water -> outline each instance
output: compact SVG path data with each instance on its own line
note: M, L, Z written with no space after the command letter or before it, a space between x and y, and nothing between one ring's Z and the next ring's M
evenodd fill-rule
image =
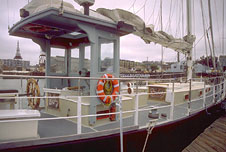
M19 94L25 94L26 92L27 83L27 79L0 79L0 90L18 90ZM17 104L15 104L15 108L17 109L19 108L26 109L30 108L26 105L28 105L28 103L27 99L17 99ZM45 88L45 79L40 79L39 78L38 83L40 90L40 95L42 96L44 95L43 88ZM5 105L3 106L1 105L0 109L8 109L9 107L9 105ZM44 101L45 100L41 99L40 104L40 106L44 106Z

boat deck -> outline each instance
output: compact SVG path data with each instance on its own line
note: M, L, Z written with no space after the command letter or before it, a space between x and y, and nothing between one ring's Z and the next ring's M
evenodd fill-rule
M74 123L65 119L59 119L55 120L50 120L46 121L46 120L39 121L38 128L38 133L41 139L42 138L52 137L63 136L73 135L77 134L77 123ZM166 106L166 107L159 109L158 112L160 116L157 122L161 123L162 122L168 121L167 118L169 119L170 111L170 107L167 107L168 104L159 102L152 102L148 105L141 108L145 110L143 110L139 111L139 119L138 123L139 127L146 127L152 118L149 118L148 115L150 110L147 110L151 107L157 107ZM94 126L86 126L82 125L82 133L91 133L120 128L120 122L118 121L113 121L111 122L106 124ZM186 117L187 113L187 107L188 105L189 104L185 103L180 105L175 106L174 111L174 116L173 118L174 120ZM123 119L123 127L127 127L134 126L134 115L133 115ZM203 99L199 99L201 100L191 103L191 111L196 111L197 107L201 107L203 103ZM41 112L41 118L51 118L56 117L45 113ZM211 104L212 97L208 97L210 98L208 102L206 102L207 106ZM165 114L167 116L163 117L162 118L161 114Z
M226 150L226 114L223 115L223 116L218 119L213 123L201 134L188 146L182 151L184 152L204 152L208 151L225 152Z

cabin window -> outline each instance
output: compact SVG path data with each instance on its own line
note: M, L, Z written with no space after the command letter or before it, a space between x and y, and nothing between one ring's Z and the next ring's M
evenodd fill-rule
M74 73L79 73L79 68L81 65L81 69L84 68L88 71L90 71L90 50L91 50L90 46L86 46L84 47L84 51L83 53L79 51L79 48L72 49L71 52L71 72ZM81 60L80 62L80 58L81 56ZM80 63L81 62L83 63Z
M100 49L99 64L98 62L99 66L98 65L99 69L99 72L104 72L106 73L113 72L114 66L113 67L114 63L114 41L101 38L99 39L100 45Z
M51 52L50 67L50 72L53 73L57 73L61 74L66 73L65 58L65 49L51 48Z
M91 47L90 46L86 46L85 49L85 55L84 68L86 68L89 72L90 70L90 64L91 58L90 57L91 51Z

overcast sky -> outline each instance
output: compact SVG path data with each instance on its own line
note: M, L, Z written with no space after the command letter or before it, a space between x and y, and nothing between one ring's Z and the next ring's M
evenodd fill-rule
M1 0L0 11L0 47L1 53L0 58L11 59L15 56L16 46L17 41L19 40L21 53L24 60L30 60L32 65L38 63L38 59L40 52L40 47L36 44L29 40L8 35L8 26L10 27L18 21L20 20L19 13L19 9L27 4L28 0ZM90 8L95 10L102 7L111 9L118 8L128 10L135 13L143 19L147 25L152 23L155 27L155 30L160 30L160 22L159 18L160 6L160 0L96 0L95 4ZM137 61L143 61L148 59L150 61L161 61L161 46L157 44L145 44L143 40L131 34L127 36L121 37L120 56L121 59L125 59ZM181 37L186 34L186 9L185 7L186 1L178 0L168 0L163 0L162 12L163 14L163 30L176 37ZM196 35L195 49L193 49L193 58L196 59L206 54L203 36L204 35L203 31L200 1L198 0L190 0L195 3L192 6L192 28L193 26L192 33ZM223 36L223 0L211 0L212 7L213 23L214 33L215 51L217 56L222 55L222 39L226 40ZM164 61L176 61L176 52L169 49L164 49ZM209 27L209 19L207 0L203 0L204 6L204 16L206 24L205 26ZM80 6L72 0L63 0L73 4L76 9L80 9ZM182 18L182 1L183 5L184 14ZM184 55L181 55L181 59L184 60ZM224 18L226 23L226 14ZM226 33L225 31L224 37L226 37ZM183 18L184 22L181 22Z

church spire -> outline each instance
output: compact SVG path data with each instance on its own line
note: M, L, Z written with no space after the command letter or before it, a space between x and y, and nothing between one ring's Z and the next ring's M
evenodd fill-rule
M14 58L15 59L22 59L20 52L19 43L19 41L17 41L17 45L16 54Z

